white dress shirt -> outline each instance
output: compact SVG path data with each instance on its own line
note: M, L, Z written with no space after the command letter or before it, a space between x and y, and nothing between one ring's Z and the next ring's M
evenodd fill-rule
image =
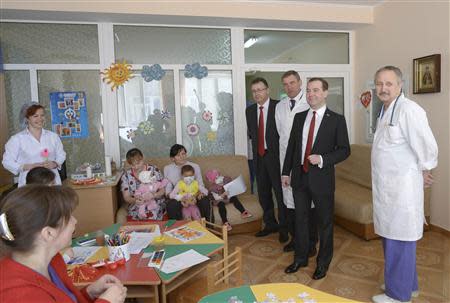
M259 127L260 108L262 106L263 106L263 110L264 128L264 148L267 149L266 135L267 118L268 114L270 99L271 98L268 98L263 105L256 104L257 106L257 119L258 129Z
M313 137L313 142L312 147L314 146L315 140L322 121L326 110L326 105L325 105L320 108L316 110L310 109L309 110L306 118L304 124L302 136L302 165L304 162L304 156L305 154L308 137L310 124L313 116L313 111L317 112L316 113L315 123ZM319 166L319 168L322 168L323 164L323 160L321 156L319 155L321 159Z
M29 131L27 127L26 129L12 136L8 141L5 146L2 163L5 169L6 169L15 175L19 174L18 187L22 186L26 184L26 176L29 171L23 171L22 168L24 164L30 164L42 162L46 160L51 161L55 161L60 167L66 158L66 154L59 136L54 132L43 129L39 142ZM55 182L58 186L62 183L57 169L51 169L55 174ZM48 149L49 153L48 159L44 159L41 154L44 149Z

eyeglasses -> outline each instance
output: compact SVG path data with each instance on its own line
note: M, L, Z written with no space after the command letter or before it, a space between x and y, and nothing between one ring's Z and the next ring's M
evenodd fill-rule
M252 94L262 93L264 91L268 89L266 88L262 88L264 89L252 90Z

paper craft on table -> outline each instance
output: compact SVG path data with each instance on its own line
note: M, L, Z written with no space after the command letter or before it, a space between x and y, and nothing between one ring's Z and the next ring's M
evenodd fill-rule
M172 257L166 259L161 267L161 271L167 274L173 273L190 267L208 260L210 258L203 255L192 249Z
M247 189L243 178L241 174L239 177L228 183L223 186L226 192L228 192L228 198L244 193Z
M181 226L183 227L176 228L172 230L165 232L165 234L181 241L184 243L188 242L192 240L197 239L201 237L205 234L204 232L193 229L187 226Z
M74 257L70 259L67 263L69 265L74 265L83 264L87 263L88 259L94 255L101 247L99 246L93 246L85 247L77 246L72 248L74 252Z
M134 232L130 233L129 250L131 255L132 254L138 254L142 251L141 250L149 246L155 237L160 236L160 233L159 228L156 232L150 233L138 232Z

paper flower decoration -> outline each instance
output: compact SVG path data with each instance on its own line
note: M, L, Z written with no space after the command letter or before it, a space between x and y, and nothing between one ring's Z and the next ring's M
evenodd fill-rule
M134 130L131 129L127 131L127 137L128 139L132 139L135 138L136 134Z
M170 119L171 115L172 114L168 111L163 111L165 110L161 111L161 118L164 119Z
M207 76L208 74L208 70L206 66L202 66L198 63L193 63L192 65L190 64L185 65L185 70L184 75L186 78L190 78L194 77L198 79L201 79Z
M144 135L148 135L152 133L154 130L154 128L151 122L149 121L144 121L140 123L139 122L138 129L140 129L142 131Z
M219 115L219 117L217 118L220 123L225 124L231 121L230 116L230 114L226 112L220 112Z
M41 154L41 157L45 160L43 161L48 161L49 155L49 150L46 148L42 150L40 156Z
M206 121L211 121L212 119L212 113L210 111L206 110L202 113L202 119Z
M111 66L100 73L104 76L102 80L108 84L112 83L111 88L112 91L116 88L122 85L126 82L133 77L131 69L131 65L129 64L124 60L122 61L124 62L119 62L111 64Z
M160 80L164 77L166 73L165 70L163 70L159 64L155 64L151 66L145 65L144 64L141 74L144 81L149 82L153 80Z
M193 123L190 124L186 126L188 127L186 128L188 135L193 136L199 135L198 134L200 130L199 126L197 124Z
M371 101L372 97L371 91L366 91L362 93L360 97L360 100L363 106L366 108L368 107Z

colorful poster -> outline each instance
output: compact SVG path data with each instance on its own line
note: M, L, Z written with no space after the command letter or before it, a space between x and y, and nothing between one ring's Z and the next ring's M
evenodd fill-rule
M58 134L62 138L85 138L89 136L87 107L86 102L86 94L83 92L52 92L50 95L51 117L53 131Z

